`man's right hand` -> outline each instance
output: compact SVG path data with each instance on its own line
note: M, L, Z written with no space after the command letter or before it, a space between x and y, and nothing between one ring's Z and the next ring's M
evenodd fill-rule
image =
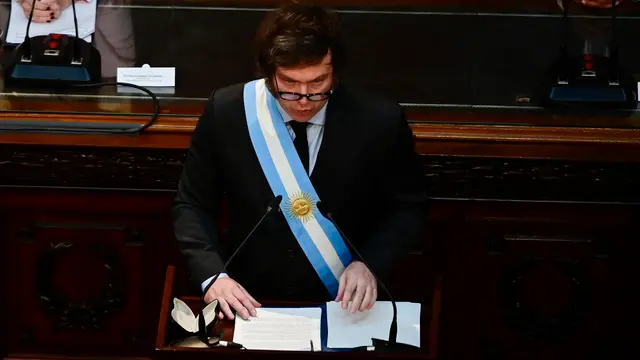
M241 285L231 278L225 277L226 278L217 279L209 289L205 295L204 299L207 304L211 302L215 299L219 300L219 305L222 311L219 313L220 320L226 316L229 320L234 320L233 310L243 319L247 320L251 316L256 316L256 308L261 306Z

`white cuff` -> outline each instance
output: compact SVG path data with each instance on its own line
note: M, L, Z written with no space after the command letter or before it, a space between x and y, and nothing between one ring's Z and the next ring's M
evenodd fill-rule
M211 280L212 279L216 276L214 275L207 279L203 282L202 281L201 288L203 292L204 290L207 286ZM220 273L220 274L217 279L226 278L224 277L229 277L227 273Z

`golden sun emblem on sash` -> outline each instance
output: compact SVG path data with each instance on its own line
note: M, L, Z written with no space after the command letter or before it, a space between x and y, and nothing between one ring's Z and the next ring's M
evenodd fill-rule
M312 195L308 193L302 192L295 192L297 193L290 194L286 204L286 211L289 216L294 219L306 222L313 218L316 209L315 202Z

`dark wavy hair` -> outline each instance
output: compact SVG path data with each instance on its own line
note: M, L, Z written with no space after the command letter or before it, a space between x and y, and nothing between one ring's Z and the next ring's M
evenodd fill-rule
M268 14L261 24L256 34L255 49L258 75L271 79L277 67L286 67L319 64L330 51L334 76L340 73L344 63L345 55L340 18L335 11L316 5L294 2L282 6Z

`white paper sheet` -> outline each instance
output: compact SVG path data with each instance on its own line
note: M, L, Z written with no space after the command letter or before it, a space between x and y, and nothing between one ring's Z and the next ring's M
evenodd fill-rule
M32 22L29 29L29 37L45 35L52 33L57 33L71 35L75 36L75 29L73 17L73 8L70 6L63 10L59 18L49 23L36 23ZM88 0L91 2L80 1L76 1L75 5L78 24L78 29L79 37L89 41L91 40L90 36L95 32L95 28L97 8L97 0ZM11 0L11 13L6 38L7 44L18 44L24 42L28 20L21 6L17 1Z
M393 312L391 303L386 301L377 301L372 309L364 312L357 312L352 314L347 310L342 309L340 302L331 301L327 303L327 323L328 331L327 348L351 348L361 346L372 346L372 338L388 340L389 336L389 328L392 320ZM397 302L398 316L398 325L397 342L420 347L420 315L421 307L420 303Z
M241 318L236 316L233 341L242 345L249 350L292 350L311 351L310 341L312 341L314 351L321 351L321 324L322 308L257 308L257 316L245 321Z

